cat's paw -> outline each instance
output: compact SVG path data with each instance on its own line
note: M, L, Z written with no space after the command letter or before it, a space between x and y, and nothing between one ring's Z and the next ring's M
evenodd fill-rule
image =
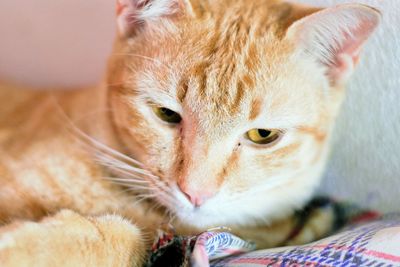
M139 229L128 221L116 215L108 215L96 217L84 217L72 211L64 210L51 217L46 218L40 222L22 222L11 224L0 229L0 261L2 266L141 266L145 256L145 246Z

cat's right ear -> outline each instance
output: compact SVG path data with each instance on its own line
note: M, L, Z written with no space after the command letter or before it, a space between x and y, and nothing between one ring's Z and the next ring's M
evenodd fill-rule
M129 37L134 35L149 23L156 21L163 18L173 18L185 14L192 15L193 11L189 0L117 0L116 7L118 32L121 37Z

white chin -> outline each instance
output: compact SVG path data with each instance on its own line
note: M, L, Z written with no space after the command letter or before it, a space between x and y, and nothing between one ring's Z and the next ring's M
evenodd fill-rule
M207 210L200 207L201 208L185 209L176 212L178 218L180 222L184 224L192 227L206 230L210 228L224 226L228 226L229 218L226 213L222 216L214 213L207 212ZM230 226L233 223L229 223Z

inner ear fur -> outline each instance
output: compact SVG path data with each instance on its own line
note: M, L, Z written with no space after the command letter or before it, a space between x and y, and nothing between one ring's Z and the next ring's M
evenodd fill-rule
M195 11L191 4L190 0L117 0L116 5L117 22L118 32L121 37L132 37L142 29L149 23L152 23L164 18L170 18L172 19L182 15L191 16L195 16Z
M380 12L374 8L365 5L357 4L346 4L319 10L314 9L304 10L298 14L306 15L292 22L286 32L285 38L292 42L301 51L306 55L313 58L321 67L325 68L327 76L333 85L341 84L345 82L353 72L354 68L358 61L360 52L367 39L370 37L380 22Z

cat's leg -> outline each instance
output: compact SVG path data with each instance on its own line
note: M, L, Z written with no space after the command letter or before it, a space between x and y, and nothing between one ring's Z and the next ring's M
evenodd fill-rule
M130 266L142 266L145 256L145 245L138 228L120 217L115 215L109 215L97 217L85 217L65 209L54 216L46 218L39 222L16 222L0 228L0 265L5 267L12 266Z

